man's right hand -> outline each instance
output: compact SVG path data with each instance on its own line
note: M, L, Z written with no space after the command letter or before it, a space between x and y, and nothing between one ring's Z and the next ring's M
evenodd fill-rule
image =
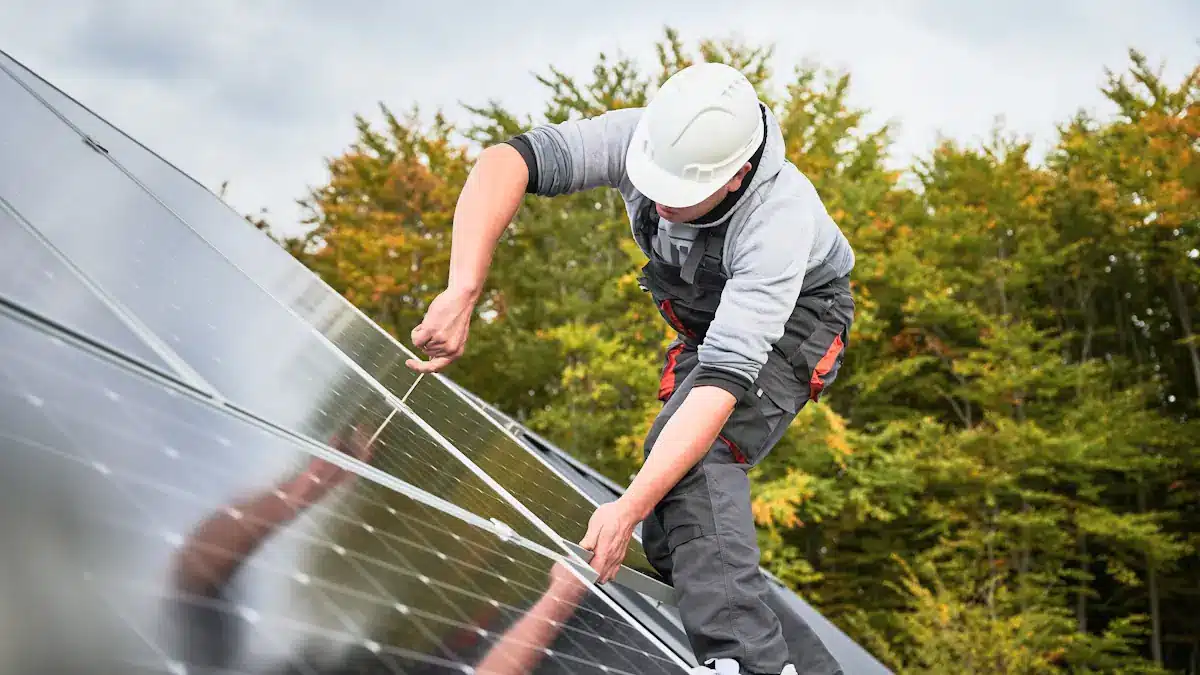
M476 294L464 289L450 287L437 296L429 307L423 320L411 333L413 344L431 358L427 361L410 359L405 363L410 369L422 373L436 372L443 369L463 354L471 320L477 298Z

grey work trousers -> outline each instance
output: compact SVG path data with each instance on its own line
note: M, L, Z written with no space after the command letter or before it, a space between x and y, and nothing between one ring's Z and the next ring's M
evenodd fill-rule
M767 455L811 396L833 381L841 364L847 321L830 331L828 324L803 327L809 334L799 348L810 368L792 366L779 352L773 350L756 383L740 400L709 451L661 501L643 523L643 545L651 563L676 590L680 615L696 658L702 663L709 659L730 658L740 663L742 673L778 674L787 663L793 664L800 675L836 675L842 672L839 664L807 623L777 596L759 567L760 555L752 512L747 471ZM697 350L677 340L668 350L659 397L666 402L645 440L647 456L666 423L682 403L697 376ZM812 382L800 380L807 373Z

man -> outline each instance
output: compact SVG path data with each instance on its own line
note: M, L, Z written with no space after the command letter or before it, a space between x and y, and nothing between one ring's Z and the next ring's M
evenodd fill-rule
M552 196L608 185L623 196L634 237L648 258L641 282L678 336L666 352L659 397L665 404L645 442L646 462L622 498L597 509L581 545L595 553L591 563L604 583L613 578L636 524L643 521L643 544L652 563L677 590L681 617L703 673L839 673L839 667L804 622L775 604L761 571L746 472L769 452L807 401L814 400L837 376L854 311L848 280L855 258L847 241L827 213L812 184L786 158L781 128L742 73L722 64L704 63L685 68L666 81L645 109L615 110L589 119L544 125L484 151L466 181L455 214L449 282L412 333L414 344L432 358L408 364L422 373L440 370L463 352L471 316L499 237L527 193Z

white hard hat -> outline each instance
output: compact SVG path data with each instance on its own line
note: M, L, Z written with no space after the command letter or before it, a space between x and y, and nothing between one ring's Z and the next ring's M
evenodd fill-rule
M733 177L758 148L764 136L763 119L757 94L748 79L737 69L718 63L700 63L683 69L667 79L645 109L627 150L626 171L635 188L650 199L668 208L684 208L702 202Z

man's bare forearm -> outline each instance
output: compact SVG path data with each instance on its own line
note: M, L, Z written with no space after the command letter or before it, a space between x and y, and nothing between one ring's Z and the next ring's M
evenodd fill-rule
M734 396L717 386L700 386L692 389L682 404L661 431L645 463L623 497L638 520L645 518L656 505L708 451L737 403Z
M488 147L482 152L464 184L455 208L452 239L452 248L448 286L476 297L481 293L499 238L516 213L524 196L528 181L528 167L516 149L506 143Z
M275 490L265 491L213 514L191 533L175 560L175 582L177 590L200 594L210 594L225 586L247 559L269 537L296 517L303 506L278 497ZM291 488L286 485L282 487L285 493Z

